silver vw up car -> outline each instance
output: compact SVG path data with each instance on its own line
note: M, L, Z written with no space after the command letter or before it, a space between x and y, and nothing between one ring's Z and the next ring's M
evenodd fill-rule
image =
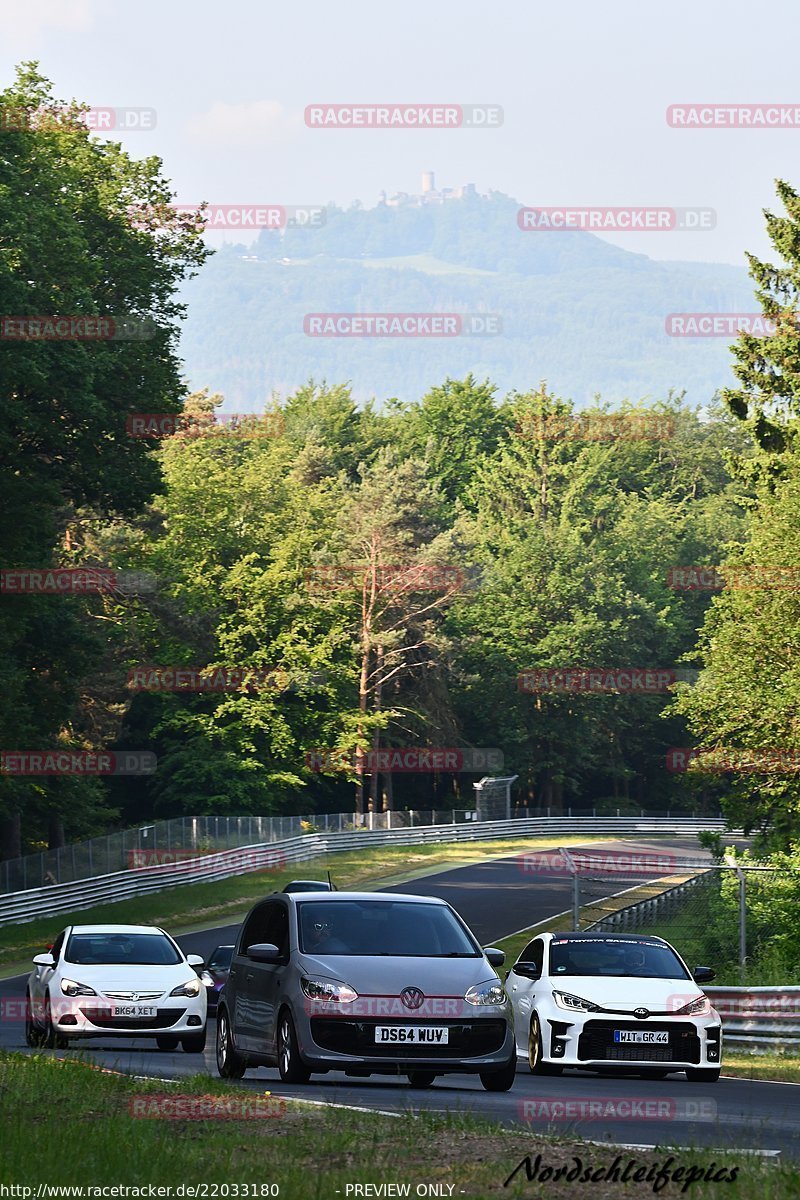
M349 1075L402 1074L416 1087L428 1087L440 1073L477 1073L488 1091L506 1091L513 1085L516 1057L511 1006L494 968L503 964L503 951L482 948L458 914L443 900L412 895L352 892L272 894L252 908L240 930L227 981L218 999L216 1064L223 1078L240 1078L248 1067L277 1066L283 1082L306 1083L312 1074L340 1070Z

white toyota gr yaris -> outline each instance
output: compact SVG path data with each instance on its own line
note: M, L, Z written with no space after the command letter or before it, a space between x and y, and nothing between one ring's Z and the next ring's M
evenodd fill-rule
M531 941L507 975L506 988L514 1010L518 1058L527 1058L533 1074L560 1075L565 1067L659 1078L673 1072L684 1072L690 1081L713 1082L719 1078L722 1052L721 1019L698 984L712 981L714 970L699 966L691 973L677 952L664 939L643 934L617 935L589 932L543 933Z

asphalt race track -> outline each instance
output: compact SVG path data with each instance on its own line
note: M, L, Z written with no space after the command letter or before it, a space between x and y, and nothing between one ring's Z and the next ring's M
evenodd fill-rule
M704 1146L778 1152L800 1160L800 1085L723 1078L715 1085L689 1083L682 1074L659 1081L572 1072L557 1078L533 1077L521 1062L514 1087L506 1094L485 1093L477 1077L454 1075L440 1077L429 1090L412 1090L401 1076L396 1082L385 1076L356 1081L338 1073L315 1077L306 1085L282 1085L276 1069L251 1070L238 1086L283 1097L334 1105L351 1105L386 1111L468 1112L510 1125L526 1124L540 1130L578 1134L594 1141L646 1146ZM515 856L455 869L385 890L444 897L458 910L484 945L571 908L570 879L543 878L523 873ZM140 1076L173 1080L198 1073L199 1056L157 1050L149 1040L139 1043L115 1039L87 1041L79 1052L87 1062ZM26 976L0 981L0 1001L10 1018L0 1022L0 1047L26 1051L21 1015ZM671 851L705 860L694 839L658 839L604 843L604 850L655 854ZM185 951L208 955L217 944L234 941L238 926L228 926L179 937ZM590 1102L631 1102L631 1119L621 1119L619 1108L613 1119L582 1107ZM215 1075L212 1019L204 1069ZM568 1119L562 1118L560 1104L571 1103ZM608 894L631 884L608 883Z

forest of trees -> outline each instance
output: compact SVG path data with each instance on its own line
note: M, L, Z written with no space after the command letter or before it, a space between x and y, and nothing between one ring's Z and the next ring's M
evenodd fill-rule
M174 293L206 257L198 225L168 209L171 192L157 159L133 162L116 145L93 138L76 116L35 117L55 106L47 82L29 65L0 100L0 110L32 113L30 122L0 123L0 307L3 314L86 313L148 317L156 334L145 341L27 341L4 345L0 359L3 569L103 567L147 573L153 588L56 595L3 594L0 610L0 740L4 751L57 748L153 751L158 769L143 776L0 775L0 852L6 857L125 824L187 813L268 813L469 806L475 774L371 771L365 754L393 747L493 747L503 751L504 773L516 774L515 802L529 807L725 811L783 849L798 837L798 772L669 770L669 750L688 747L800 751L800 587L759 583L715 590L676 586L676 567L800 567L800 454L794 441L800 389L800 336L793 318L800 286L800 200L787 184L778 185L785 216L767 216L778 265L750 262L759 304L780 325L773 339L740 338L733 363L739 386L700 409L675 394L622 407L614 435L602 400L580 414L547 383L504 395L478 373L443 380L413 401L357 404L346 382L309 381L238 427L213 421L223 398L204 389L187 395L175 346L181 310ZM595 669L685 672L685 681L656 694L582 690L520 691L521 672ZM158 672L177 667L241 673L228 690L174 691L158 685ZM184 414L175 432L151 439L130 437L130 417L138 413ZM334 751L336 768L318 770L313 754Z

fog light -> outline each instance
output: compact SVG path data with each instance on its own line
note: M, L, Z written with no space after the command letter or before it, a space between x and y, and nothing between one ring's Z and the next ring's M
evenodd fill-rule
M76 1026L78 1024L77 1019L73 1014L68 1014L61 1017L59 1021L60 1025Z
M200 1017L196 1015L190 1015L187 1020L187 1025L192 1026L201 1026L202 1022Z

